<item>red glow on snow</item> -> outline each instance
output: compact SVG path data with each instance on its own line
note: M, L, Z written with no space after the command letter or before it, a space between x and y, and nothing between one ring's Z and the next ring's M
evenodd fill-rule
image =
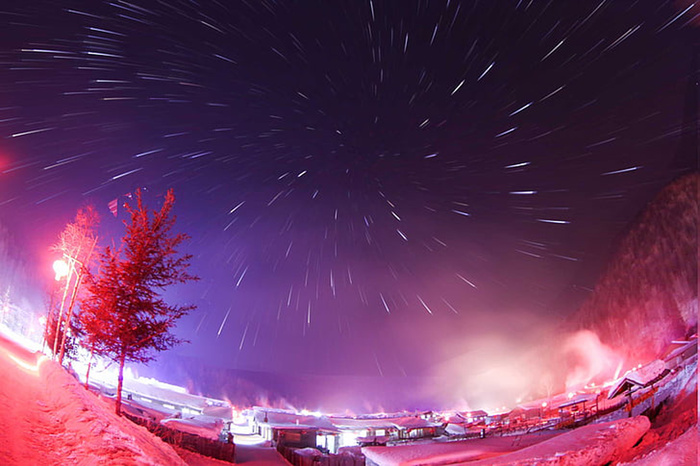
M40 355L34 363L28 362L12 354L8 353L8 357L18 366L28 372L38 375L39 370L43 362L48 358L44 355Z

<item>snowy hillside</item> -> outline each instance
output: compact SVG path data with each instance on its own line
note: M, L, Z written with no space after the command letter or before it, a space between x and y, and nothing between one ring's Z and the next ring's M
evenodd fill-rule
M698 308L698 262L697 235L698 213L698 182L700 175L696 172L677 179L661 191L634 222L618 244L606 270L588 301L584 304L574 318L576 327L590 329L597 333L602 341L635 360L650 360L656 358L670 340L682 338L697 328Z

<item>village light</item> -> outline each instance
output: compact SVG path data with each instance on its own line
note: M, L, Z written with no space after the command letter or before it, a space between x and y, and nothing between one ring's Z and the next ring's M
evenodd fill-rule
M69 266L63 259L59 259L53 262L53 269L55 273L55 280L58 281L62 278L68 275L69 271Z

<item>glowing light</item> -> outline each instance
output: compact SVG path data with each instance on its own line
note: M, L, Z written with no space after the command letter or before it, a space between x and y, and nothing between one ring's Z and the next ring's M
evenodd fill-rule
M9 358L12 360L20 367L35 374L37 374L40 368L42 363L47 359L44 355L41 355L34 364L29 363L11 354L8 354Z
M575 393L573 392L569 392L568 395L568 399L572 399L575 395Z
M59 259L53 262L53 269L55 273L55 280L58 281L62 278L68 275L69 271L69 267L67 263L61 259Z
M548 406L547 402L544 402L540 405L544 408L546 408Z

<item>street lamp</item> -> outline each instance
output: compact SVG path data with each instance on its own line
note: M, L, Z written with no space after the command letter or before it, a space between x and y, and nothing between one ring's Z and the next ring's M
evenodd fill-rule
M56 285L51 292L49 308L48 314L46 318L44 333L44 348L47 342L48 331L51 320L51 316L54 310L54 300L56 292L56 288L61 279L68 276L70 272L70 266L62 259L58 259L53 262L52 268L55 274ZM54 340L56 339L56 335L54 335ZM55 352L55 344L53 349ZM65 294L63 299L65 300Z
M58 281L69 274L70 268L68 264L62 259L59 259L53 262L53 269L55 273L55 280Z

